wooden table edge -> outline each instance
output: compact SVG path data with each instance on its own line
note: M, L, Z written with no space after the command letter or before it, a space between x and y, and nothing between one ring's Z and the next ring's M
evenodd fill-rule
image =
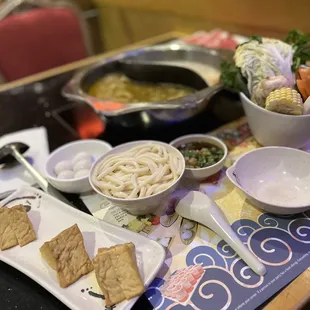
M36 74L14 81L0 85L0 92L8 90L13 88L22 86L46 79L54 76L60 74L85 67L105 58L124 52L147 46L175 38L179 38L188 34L177 31L173 31L158 36L143 40L133 44L114 50L87 58L55 68ZM308 303L310 302L310 267L294 280L263 308L266 310L285 310L300 309Z
M188 34L177 31L173 31L167 33L150 38L134 43L130 45L104 53L89 57L61 66L51 69L10 82L0 85L0 92L8 90L17 87L23 86L58 75L67 72L85 67L105 58L111 57L120 53L140 48L161 42L167 41L174 38L179 38Z
M295 279L284 289L264 307L264 310L299 310L303 308L309 310L310 306L305 307L310 301L310 268L308 268Z

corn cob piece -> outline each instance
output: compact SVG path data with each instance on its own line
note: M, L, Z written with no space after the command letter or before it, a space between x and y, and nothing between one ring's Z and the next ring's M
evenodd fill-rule
M266 108L267 110L283 114L296 115L303 115L303 103L302 99L300 95L296 90L289 88L281 88L275 90L270 93L266 100Z

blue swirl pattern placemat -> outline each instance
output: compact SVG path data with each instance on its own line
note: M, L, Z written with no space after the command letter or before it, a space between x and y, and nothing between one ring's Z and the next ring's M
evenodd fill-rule
M194 247L184 256L185 266L189 266L198 264L202 265L205 271L187 305L183 305L169 298L163 296L160 289L165 282L163 278L156 278L150 286L146 294L155 309L210 309L214 310L221 309L254 309L266 300L310 266L310 220L307 213L292 217L276 217L270 214L264 213L256 221L245 219L237 220L231 226L241 239L266 266L267 272L264 277L260 277L251 271L228 245L222 241L218 242L216 249L210 245L202 245Z
M173 220L170 226L159 225L151 234L153 237L172 236L172 240L167 250L167 259L161 271L145 293L155 309L194 310L206 309L219 310L231 309L236 310L254 309L264 302L310 266L310 211L292 216L277 216L263 212L257 209L247 201L244 195L230 183L225 174L225 168L222 172L210 178L196 188L205 192L216 201L226 215L233 229L242 241L259 259L266 266L267 272L265 276L261 277L255 274L224 241L207 228L199 225L192 242L188 245L182 242L182 219ZM226 141L231 150L226 166L230 166L241 154L260 146L251 136L246 137L238 146L234 144L235 138L244 135L244 131L239 133L237 128L243 128L246 122L244 119L214 133L223 139L223 129L230 141ZM184 276L179 274L186 274L196 265L201 265L203 269L202 275ZM188 183L183 189L188 191ZM171 205L168 212L171 214ZM178 196L178 192L173 195Z

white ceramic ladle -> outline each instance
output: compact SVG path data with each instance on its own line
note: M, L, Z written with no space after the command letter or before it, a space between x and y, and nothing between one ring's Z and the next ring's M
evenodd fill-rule
M247 248L241 241L232 229L223 212L214 201L205 194L197 191L190 191L184 198L180 200L176 208L176 212L182 217L193 220L212 229L217 234L233 249L254 272L260 276L263 276L266 272L266 268Z

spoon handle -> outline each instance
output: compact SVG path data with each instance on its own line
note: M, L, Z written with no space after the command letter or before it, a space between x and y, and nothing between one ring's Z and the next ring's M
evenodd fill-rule
M38 184L43 191L52 196L65 203L71 205L69 206L73 206L57 189L50 185L46 179L33 167L17 149L15 146L11 146L12 154L19 163L25 167L27 171L31 174L34 179Z
M215 232L234 250L253 271L260 276L263 276L266 272L266 268L250 251L241 241L236 234L232 229L227 220L224 214L218 206L216 209L212 210L209 214L213 221L209 221L209 227Z
M48 183L34 167L27 161L23 155L22 156L18 150L17 150L15 146L11 146L12 152L12 154L18 162L26 168L26 169L36 181L38 184L42 189L42 190L46 191L48 186Z
M252 270L260 276L263 276L266 272L266 268L250 251L241 241L231 227L225 215L218 205L206 194L199 191L191 191L183 198L179 202L176 208L176 212L183 217L196 221L212 230L222 238L243 260Z

